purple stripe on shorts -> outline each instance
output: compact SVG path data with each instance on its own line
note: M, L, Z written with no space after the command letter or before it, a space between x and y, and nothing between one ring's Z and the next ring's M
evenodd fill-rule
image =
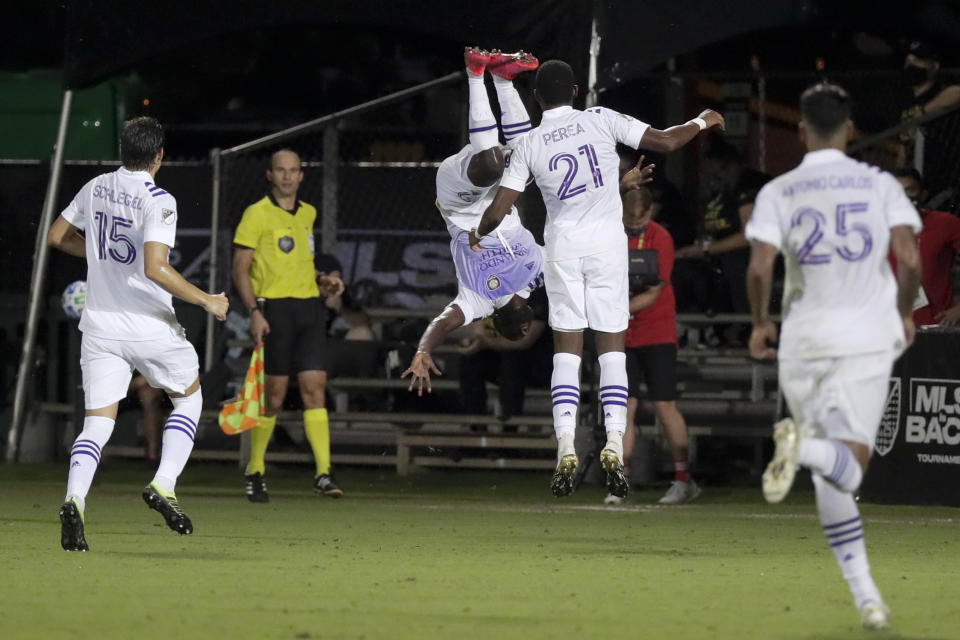
M497 127L496 123L489 126L479 127L473 128L468 130L469 133L474 133L491 130Z

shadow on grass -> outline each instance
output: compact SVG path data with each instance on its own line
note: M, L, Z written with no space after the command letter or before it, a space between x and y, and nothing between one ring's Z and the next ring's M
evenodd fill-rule
M924 637L918 636L905 636L891 630L882 632L870 631L863 630L859 633L864 637L868 637L872 640L947 640L946 638L932 637L928 636ZM819 634L809 636L810 640L849 640L852 634L846 633L835 633L827 635Z
M136 558L164 560L174 560L178 561L187 560L198 560L213 561L236 560L238 555L220 552L185 552L181 550L162 552L154 551L150 552L146 551L106 551L101 553L107 556L118 556Z

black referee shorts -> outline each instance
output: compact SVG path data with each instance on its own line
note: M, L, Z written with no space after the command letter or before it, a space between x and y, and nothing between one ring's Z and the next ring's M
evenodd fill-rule
M264 338L264 371L265 375L284 376L294 375L302 371L326 371L326 309L322 297L305 299L291 298L266 299L262 305L264 316L269 324L270 332Z
M625 348L629 396L639 398L639 386L642 382L646 382L647 388L647 399L654 401L672 401L677 399L677 375L676 371L677 347L674 343L635 347L629 347Z

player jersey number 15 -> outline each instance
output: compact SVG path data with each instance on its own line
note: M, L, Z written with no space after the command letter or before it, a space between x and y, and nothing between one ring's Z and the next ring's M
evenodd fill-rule
M133 221L122 217L109 215L101 211L97 211L94 215L96 222L96 238L99 260L104 260L108 257L115 261L125 265L133 264L137 254L135 246L129 237L123 234L122 229L133 227Z
M835 253L842 259L851 262L860 261L869 255L873 246L873 238L869 227L859 222L848 220L848 215L865 213L868 209L868 203L864 202L838 204L834 213L835 234L842 240L836 243ZM816 209L805 207L796 211L791 218L791 228L802 227L806 221L811 223L813 228L797 251L798 264L807 265L830 264L834 252L818 251L818 245L830 228L826 215Z
M564 166L566 173L557 191L557 196L562 200L574 197L585 192L587 187L585 183L576 186L572 186L579 169L579 158L571 153L562 152L555 155L549 160L549 171L563 170L561 162ZM594 186L598 188L603 186L603 180L596 153L593 145L588 144L578 147L578 155L585 157L591 174Z

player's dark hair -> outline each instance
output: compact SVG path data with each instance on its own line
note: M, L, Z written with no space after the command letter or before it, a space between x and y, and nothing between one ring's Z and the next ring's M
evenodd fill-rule
M910 167L899 167L892 170L891 173L895 178L910 178L916 181L921 187L924 186L924 181L922 175L916 168Z
M524 335L524 326L529 324L534 318L534 313L532 308L527 304L518 305L508 304L494 311L492 318L495 329L505 338L513 341L521 339Z
M807 126L817 135L823 137L830 137L851 118L852 102L848 93L840 86L825 82L821 82L806 89L801 96L800 105L803 119Z
M164 147L165 135L162 125L154 117L142 116L124 122L120 137L120 158L123 166L130 170L147 170L152 166L157 156Z
M502 150L498 147L493 147L472 155L467 168L467 177L474 186L481 187L489 187L499 181L502 176L505 166L505 159Z
M573 70L567 63L559 60L549 60L541 65L537 72L535 82L535 89L538 99L545 108L571 104L574 96L574 88L575 84Z

